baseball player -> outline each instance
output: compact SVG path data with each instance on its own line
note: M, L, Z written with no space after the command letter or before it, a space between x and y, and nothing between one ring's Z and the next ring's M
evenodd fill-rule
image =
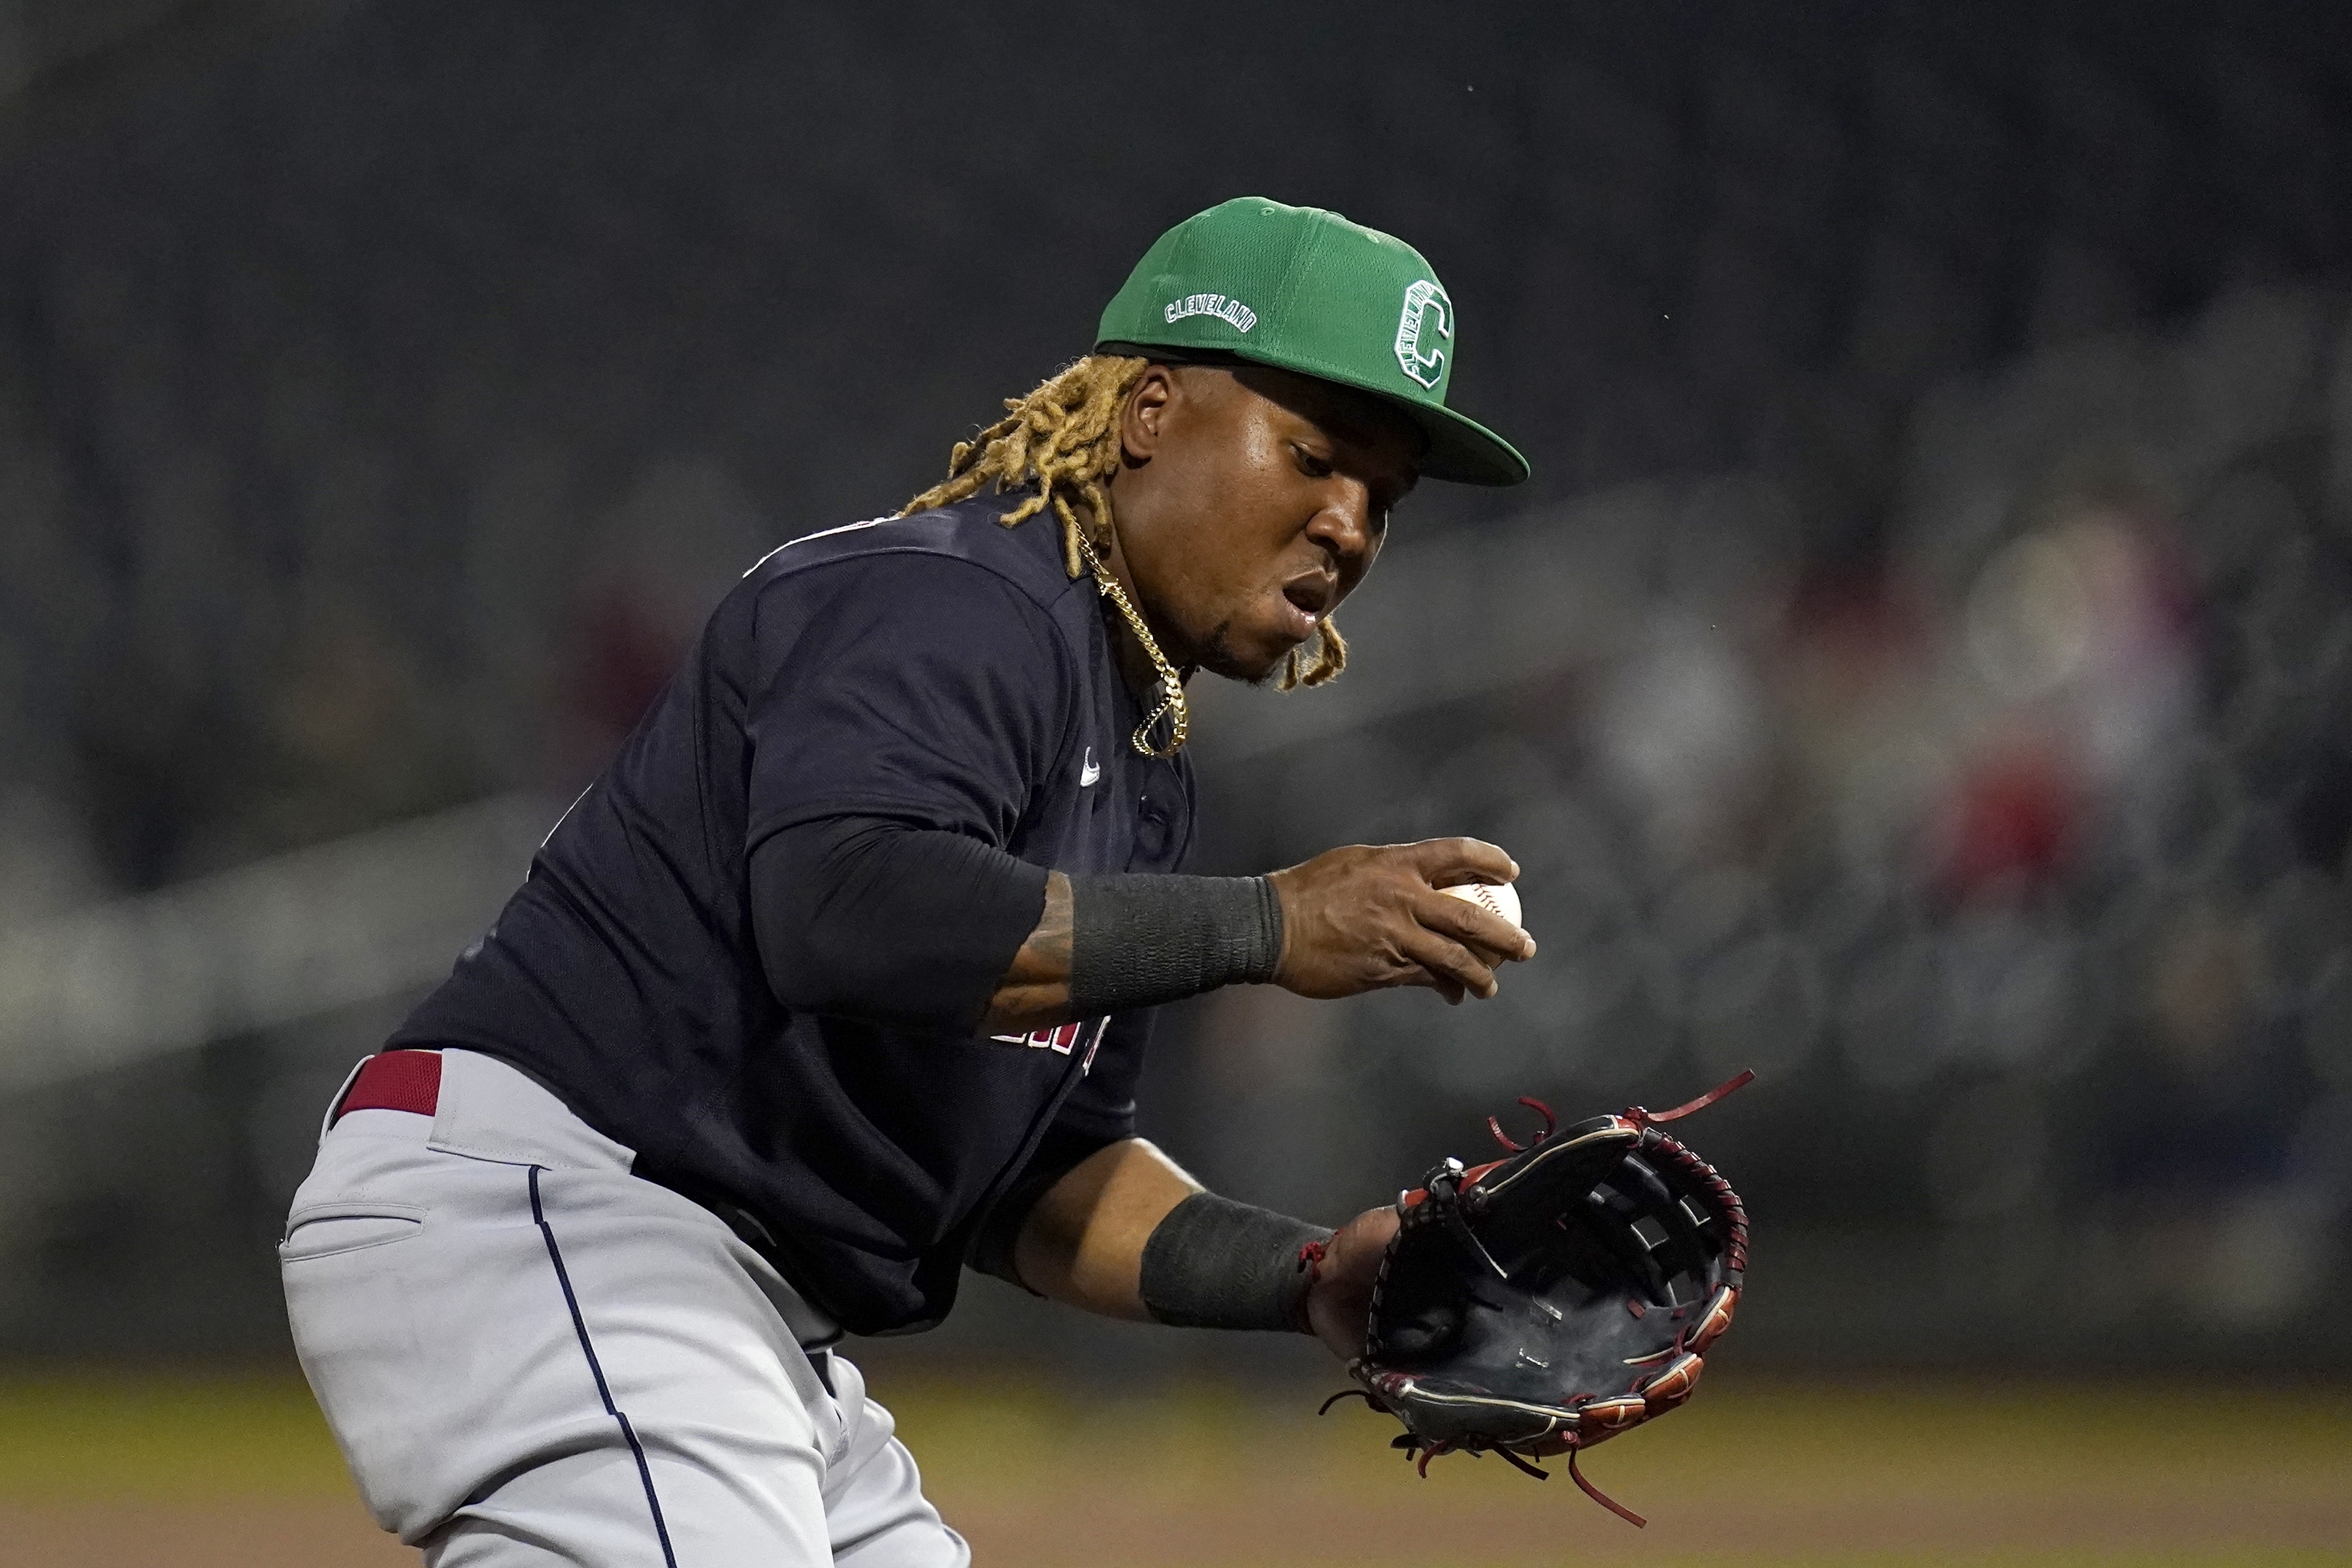
M665 694L544 844L497 922L336 1098L280 1247L289 1318L302 1364L374 1517L442 1568L959 1564L970 1560L837 1339L924 1330L946 1317L968 1266L1089 1311L1181 1325L1311 1331L1344 1358L1360 1350L1371 1272L1397 1220L1384 1206L1333 1232L1207 1192L1134 1131L1133 1095L1154 1005L1233 984L1272 983L1317 999L1403 984L1482 998L1535 945L1518 927L1440 888L1516 877L1507 854L1471 839L1340 848L1262 878L1183 875L1194 832L1187 677L1317 685L1345 661L1331 614L1374 562L1393 509L1421 477L1507 485L1528 473L1516 450L1444 405L1456 337L1452 301L1416 251L1331 213L1244 198L1202 212L1160 237L1105 310L1094 352L1017 401L899 515L811 532L766 556L724 600Z

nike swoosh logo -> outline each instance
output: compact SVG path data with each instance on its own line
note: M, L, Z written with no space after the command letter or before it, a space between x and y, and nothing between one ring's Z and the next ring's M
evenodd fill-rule
M1090 745L1086 751L1081 771L1080 784L1082 788L1093 785L1100 778L1101 770L1092 758Z

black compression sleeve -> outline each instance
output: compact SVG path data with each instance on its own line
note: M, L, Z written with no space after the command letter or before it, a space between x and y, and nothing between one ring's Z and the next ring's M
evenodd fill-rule
M1172 1208L1149 1237L1141 1258L1140 1295L1155 1320L1176 1326L1304 1331L1302 1303L1310 1280L1301 1248L1330 1238L1331 1230L1205 1192L1194 1194Z
M977 1032L997 987L1043 914L1047 873L977 839L886 818L848 816L816 820L783 829L757 846L750 863L753 924L762 964L777 998L794 1009L893 1025L967 1034Z
M1266 879L1138 874L1073 878L1072 1004L1075 1016L1087 1017L1175 1001L1230 984L1270 981L1281 956L1283 927L1279 901Z

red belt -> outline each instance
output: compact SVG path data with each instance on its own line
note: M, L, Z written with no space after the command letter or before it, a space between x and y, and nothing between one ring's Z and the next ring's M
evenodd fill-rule
M380 1109L431 1115L436 1110L442 1071L441 1053L428 1050L391 1050L372 1056L362 1065L334 1113L333 1120L356 1110Z

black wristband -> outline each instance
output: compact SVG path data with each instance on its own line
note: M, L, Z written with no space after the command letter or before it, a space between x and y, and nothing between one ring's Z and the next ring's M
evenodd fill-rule
M1302 1248L1329 1240L1331 1230L1203 1191L1183 1200L1165 1216L1149 1237L1141 1258L1140 1295L1154 1320L1175 1326L1303 1331L1302 1300L1312 1279Z
M1279 900L1265 878L1222 878L1137 874L1073 877L1072 1012L1081 1019L1175 1001L1230 984L1270 981L1281 956L1283 929Z

